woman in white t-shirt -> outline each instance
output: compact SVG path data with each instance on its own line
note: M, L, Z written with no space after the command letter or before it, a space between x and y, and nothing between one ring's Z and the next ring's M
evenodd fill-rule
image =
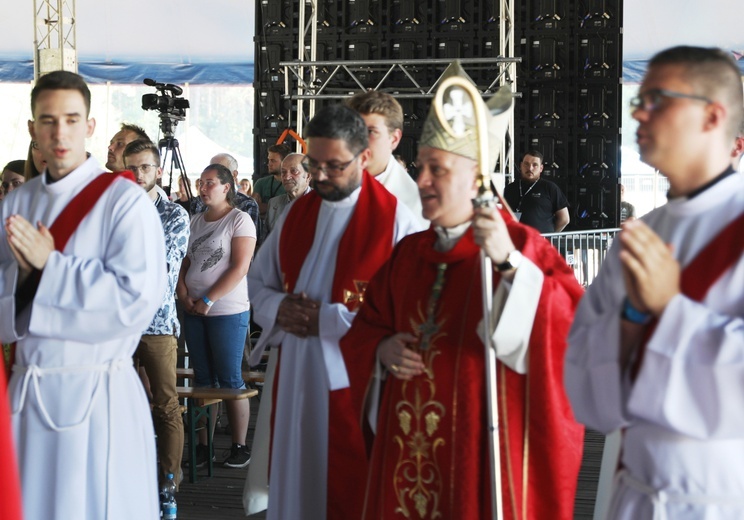
M181 267L176 293L185 308L184 332L191 363L195 371L195 387L245 388L241 368L244 347L250 314L246 277L256 244L256 228L249 215L234 208L235 186L232 173L222 165L212 164L202 172L199 194L207 210L192 217L188 250ZM250 462L250 450L245 446L250 413L249 400L231 400L225 402L232 433L232 446L230 454L222 464L229 467L243 468ZM195 464L199 466L207 462L208 454L206 433L203 428L199 433L199 442Z

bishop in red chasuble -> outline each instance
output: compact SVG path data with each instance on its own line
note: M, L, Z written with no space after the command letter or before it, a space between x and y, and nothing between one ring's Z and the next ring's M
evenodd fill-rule
M503 509L505 519L571 519L583 441L583 428L575 422L563 388L563 361L568 330L582 290L558 252L534 230L516 222L506 209L484 208L474 210L471 200L477 193L477 164L472 137L461 139L444 138L430 112L418 151L419 185L424 217L432 221L432 229L405 238L397 245L390 260L368 284L363 305L341 345L350 376L353 403L362 421L368 424L371 459L364 504L363 519L491 519L492 511L484 344L481 338L483 313L480 250L484 250L493 262L493 330L488 332L496 349Z

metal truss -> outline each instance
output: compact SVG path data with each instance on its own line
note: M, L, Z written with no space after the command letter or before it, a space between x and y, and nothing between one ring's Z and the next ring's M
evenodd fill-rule
M34 76L36 80L42 74L56 70L65 70L77 72L76 39L75 0L34 0Z
M285 71L285 99L295 100L342 99L350 96L359 91L377 90L394 91L397 98L407 99L433 98L437 86L445 69L453 61L449 59L419 59L421 60L305 61L279 62ZM459 60L464 69L475 68L492 70L495 66L497 70L487 84L477 85L484 97L490 97L500 85L513 83L512 76L515 72L514 64L520 62L522 58L470 58ZM400 71L409 84L387 85L395 71ZM440 70L432 82L421 73L433 68ZM353 84L351 90L348 85L340 84L344 79ZM296 87L290 81L290 77L296 80ZM319 75L319 70L326 72ZM307 76L308 68L311 73Z
M291 109L287 122L302 136L304 121L309 121L315 113L316 100L341 100L361 91L380 90L392 93L399 99L423 99L432 97L444 71L452 59L336 61L316 61L317 51L317 0L299 1L298 57L296 61L287 61L278 63L284 68L285 90L284 98L297 104L297 121L291 121ZM471 76L483 83L476 85L484 97L490 97L501 85L509 85L515 97L519 97L517 90L517 65L522 59L514 56L514 0L501 0L500 5L499 41L498 58L470 58L460 59L462 66ZM514 117L512 113L506 137L499 154L498 172L512 178L514 170Z
M500 0L499 49L499 55L513 57L515 48L514 21L514 0ZM514 150L515 122L513 109L508 125L506 136L498 156L498 165L507 178L514 179L514 170L515 157ZM514 96L517 91L517 85L516 62L511 62L506 67L506 73L502 78L500 85L509 85ZM513 80L508 82L507 78Z

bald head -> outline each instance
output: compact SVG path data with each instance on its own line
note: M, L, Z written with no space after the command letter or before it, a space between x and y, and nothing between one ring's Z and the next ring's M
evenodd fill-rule
M232 172L233 177L237 182L238 172L238 162L234 157L229 154L225 153L221 153L216 155L211 159L210 164L219 164L225 167Z

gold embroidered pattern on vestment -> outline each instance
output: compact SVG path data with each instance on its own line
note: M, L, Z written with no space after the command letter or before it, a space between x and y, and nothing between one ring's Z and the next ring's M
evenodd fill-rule
M437 390L433 375L433 362L440 352L436 345L437 341L447 335L441 331L446 320L443 318L435 323L434 334L427 338L428 348L422 350L419 344L413 349L422 355L425 366L423 374L401 384L401 399L397 404L395 409L400 433L392 438L399 450L398 458L393 477L398 506L394 511L406 518L442 518L440 506L443 489L443 483L438 458L438 450L446 444L443 436L437 435L441 421L447 412L443 404L435 399ZM421 325L427 322L432 323L431 315L427 319L419 306L419 320L411 320L412 330L418 330Z

